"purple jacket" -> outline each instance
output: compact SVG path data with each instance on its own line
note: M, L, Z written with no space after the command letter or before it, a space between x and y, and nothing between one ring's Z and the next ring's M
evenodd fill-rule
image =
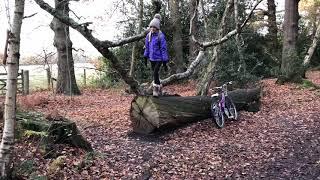
M166 42L164 34L160 32L161 33L157 32L151 34L151 38L150 35L151 32L149 32L146 37L145 42L145 46L144 57L146 57L151 61L168 61L167 45ZM160 35L160 37L157 36Z

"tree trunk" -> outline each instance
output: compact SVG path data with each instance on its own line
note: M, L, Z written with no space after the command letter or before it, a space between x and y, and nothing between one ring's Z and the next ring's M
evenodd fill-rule
M159 0L152 0L152 2L153 14L155 14L160 13L161 7L161 1Z
M285 82L300 82L302 79L302 64L298 57L296 46L298 34L298 22L299 18L298 7L299 0L286 0L285 3L285 12L283 28L284 32L284 36L282 54L281 74L278 78L277 82L281 84Z
M130 67L129 76L132 76L134 71L134 67L136 60L137 48L138 42L134 42L133 45L132 49L131 62ZM138 33L139 35L142 31L143 21L143 0L140 0L139 3L139 18L138 29Z
M20 49L20 37L23 15L24 17L24 10L25 0L15 0L15 9L12 30L9 41L9 50L10 48L9 55L7 65L8 71L6 91L5 105L4 120L4 125L2 139L0 146L0 159L1 177L6 178L10 176L10 169L12 160L12 156L14 145L14 136L16 113L16 103L17 81L18 71L19 67Z
M58 59L57 66L58 64L58 75L57 80L56 93L62 93L66 95L79 95L80 91L77 85L75 77L74 68L74 63L72 53L72 43L70 39L69 26L66 25L58 20L59 19L54 18L51 23L50 26L54 33L54 45L57 49ZM58 12L69 17L69 1L59 0L55 0L55 7Z
M313 41L310 47L309 48L307 53L304 59L303 65L306 67L310 64L311 59L317 46L320 36L320 22L317 27L317 29L315 35L313 39Z
M173 70L172 74L184 72L185 66L185 65L183 61L183 57L182 38L182 33L181 14L179 10L179 1L173 0L169 0L170 9L171 17L171 23L173 34L173 44L175 55L173 59L174 64L175 65L171 67Z
M276 20L276 6L274 0L268 0L267 4L268 6L268 32L267 36L269 41L270 41L270 48L273 54L274 54L276 50L277 52L278 46L277 32L278 32Z
M171 96L155 98L151 96L138 96L134 98L131 104L130 115L132 123L133 131L138 133L147 134L152 132L157 129L163 129L167 127L175 127L187 124L188 123L200 120L206 119L211 117L211 113L210 108L212 100L216 101L217 100L216 96L213 100L210 96L195 96L189 97ZM249 111L254 112L258 111L260 107L260 99L261 89L259 88L246 90L246 89L237 90L229 92L229 95L234 102L236 106L237 110L245 110Z
M220 45L218 45L214 47L213 50L212 58L211 58L209 63L206 69L206 70L202 76L198 85L197 90L197 95L203 96L207 95L211 82L212 78L213 78L216 65L218 61L218 52L220 48Z
M196 44L190 36L189 41L189 55L192 59L198 54L198 50L197 49ZM194 14L195 10L196 12L198 7L197 5L199 4L199 0L190 0L189 9L189 14L190 18L192 18ZM196 16L193 20L192 25L193 23L192 29L193 35L196 37L198 37L199 32L198 29L197 18L198 20L197 15Z
M234 12L235 22L237 33L236 37L235 37L238 53L239 54L240 66L242 68L238 69L244 74L246 74L246 63L244 57L244 47L243 49L244 42L240 31L239 16L238 4L238 0L234 0Z
M208 32L208 19L205 8L205 4L204 0L201 0L201 5L202 15L204 19L203 18L204 27L205 36L204 38L206 42L207 40L209 35Z
M202 96L207 95L210 85L212 79L214 75L215 68L219 58L218 59L218 54L220 51L220 45L218 45L214 47L213 51L213 55L209 63L205 72L201 78L201 80L197 88L197 95L201 95ZM233 0L229 0L226 6L221 22L220 21L220 26L218 30L218 39L221 39L223 36L223 32L225 31L226 23L226 19L228 14L231 9L233 4Z

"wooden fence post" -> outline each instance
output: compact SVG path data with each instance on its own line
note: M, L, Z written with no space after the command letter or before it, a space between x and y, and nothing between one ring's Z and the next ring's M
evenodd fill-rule
M23 93L24 95L28 95L29 93L29 71L27 70L22 71L23 75L22 73L23 79Z
M84 78L83 76L84 80L83 78L84 87L86 87L86 69L84 69Z

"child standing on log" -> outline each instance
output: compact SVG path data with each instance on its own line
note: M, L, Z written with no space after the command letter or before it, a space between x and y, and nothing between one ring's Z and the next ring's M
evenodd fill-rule
M168 54L167 49L167 45L166 41L165 36L160 30L160 22L161 18L160 14L156 14L153 19L150 23L149 26L150 30L146 37L145 42L145 46L144 57L146 61L145 60L146 64L148 59L151 63L151 67L153 74L153 96L157 97L158 96L162 94L162 86L160 82L159 73L159 71L162 64L164 66L164 70L167 71Z

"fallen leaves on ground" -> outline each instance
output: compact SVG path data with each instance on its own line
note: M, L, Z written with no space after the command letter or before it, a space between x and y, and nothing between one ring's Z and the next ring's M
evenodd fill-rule
M273 179L315 179L320 177L320 112L320 90L304 89L295 84L275 85L275 79L262 80L264 88L261 109L258 113L241 112L239 121L228 121L224 129L217 129L209 119L194 123L165 134L160 134L145 136L133 134L131 129L129 115L130 104L133 96L124 93L120 90L85 90L82 95L73 97L54 95L48 92L41 92L19 98L19 108L38 111L48 114L58 111L62 115L76 122L84 136L91 142L96 154L88 159L88 154L80 149L60 145L56 147L58 154L66 157L57 174L52 175L48 168L55 159L45 159L37 151L36 143L31 143L27 141L19 141L15 152L16 164L27 159L34 159L36 166L33 174L46 175L52 178L93 179L127 178L132 179L256 179L264 178ZM194 95L195 82L171 86L164 88L168 91L187 96ZM309 79L320 85L320 73L316 71L308 74ZM23 102L31 102L36 96L39 102L32 104L23 104ZM31 150L25 153L25 149Z

